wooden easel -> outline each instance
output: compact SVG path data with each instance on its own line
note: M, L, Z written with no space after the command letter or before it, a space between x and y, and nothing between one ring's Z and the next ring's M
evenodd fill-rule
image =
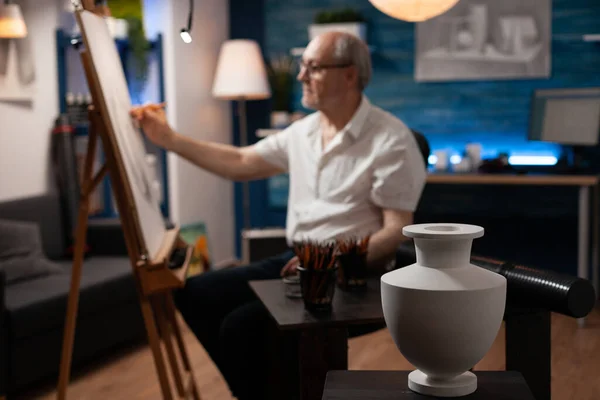
M149 259L144 243L132 193L121 157L117 147L116 137L109 123L105 102L92 66L90 55L87 51L82 51L81 57L87 80L94 104L89 110L90 129L87 152L84 166L81 196L77 224L71 283L66 315L60 371L57 394L59 400L65 400L70 374L81 278L87 230L89 203L91 195L106 173L109 173L117 205L143 317L161 388L163 399L186 398L200 399L191 366L176 317L176 311L171 291L184 286L193 247L186 244L180 236L178 227L167 231L160 250L154 259ZM98 136L100 136L107 161L96 174L92 176ZM185 260L181 267L174 269L169 269L169 259L177 248L184 248L186 252ZM163 345L166 351L176 391L174 395L167 371L167 367L162 349ZM179 354L179 360L173 342L174 337ZM84 2L84 8L90 10L89 2Z

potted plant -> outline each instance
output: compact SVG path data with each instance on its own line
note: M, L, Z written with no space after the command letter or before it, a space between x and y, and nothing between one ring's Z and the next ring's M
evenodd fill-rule
M133 64L133 70L135 79L139 81L142 85L146 80L149 66L148 55L148 51L150 48L150 44L146 36L142 20L136 17L128 17L126 18L128 29L128 38Z
M294 82L294 62L292 57L285 55L278 55L271 59L267 66L272 93L271 128L282 128L286 126L290 123L290 117L292 106L292 94Z
M150 43L146 37L143 20L143 9L142 0L106 0L108 8L110 9L111 14L117 21L121 21L118 31L120 31L120 38L127 39L131 58L131 68L134 81L133 83L137 92L142 92L147 77L149 65L148 56L148 51L150 47Z
M310 40L323 33L330 31L341 31L353 34L365 41L367 32L365 20L359 12L350 8L344 8L346 9L332 10L325 10L315 14L314 23L310 25L308 31Z

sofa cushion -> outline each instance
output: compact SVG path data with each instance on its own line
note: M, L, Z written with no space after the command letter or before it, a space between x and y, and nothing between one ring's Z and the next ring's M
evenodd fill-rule
M60 263L66 272L62 274L51 275L28 281L20 282L6 287L6 307L14 337L25 337L54 328L63 326L65 318L71 280L71 262ZM79 296L78 319L115 306L119 307L128 302L137 301L137 296L129 259L124 257L92 257L84 261Z
M61 267L47 259L42 250L41 237L38 224L30 222L0 219L0 270L4 271L6 275L6 284L12 284L19 281L26 280L57 273L63 273L64 271Z
M0 218L2 219L34 222L39 224L42 238L42 244L45 255L51 259L62 258L65 253L63 219L63 213L61 208L59 195L55 193L49 193L42 195L15 199L3 202L0 202Z

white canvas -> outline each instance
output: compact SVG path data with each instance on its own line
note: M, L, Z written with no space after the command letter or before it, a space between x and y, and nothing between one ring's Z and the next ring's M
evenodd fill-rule
M111 127L115 134L119 153L123 162L133 196L138 219L142 233L144 242L150 257L154 258L160 249L166 230L159 204L159 200L152 188L152 174L145 160L146 152L141 132L135 125L129 114L131 107L130 95L117 49L104 19L88 11L84 11L80 14L79 23L86 48L91 58L94 72L98 79L101 93L105 100ZM120 214L129 210L119 210Z

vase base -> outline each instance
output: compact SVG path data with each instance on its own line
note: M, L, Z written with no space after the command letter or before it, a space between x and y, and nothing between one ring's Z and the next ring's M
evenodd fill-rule
M415 370L410 373L408 377L408 387L413 391L425 395L444 397L458 397L467 395L473 393L477 387L477 379L476 375L468 371L449 380L432 380L425 374L419 370Z

